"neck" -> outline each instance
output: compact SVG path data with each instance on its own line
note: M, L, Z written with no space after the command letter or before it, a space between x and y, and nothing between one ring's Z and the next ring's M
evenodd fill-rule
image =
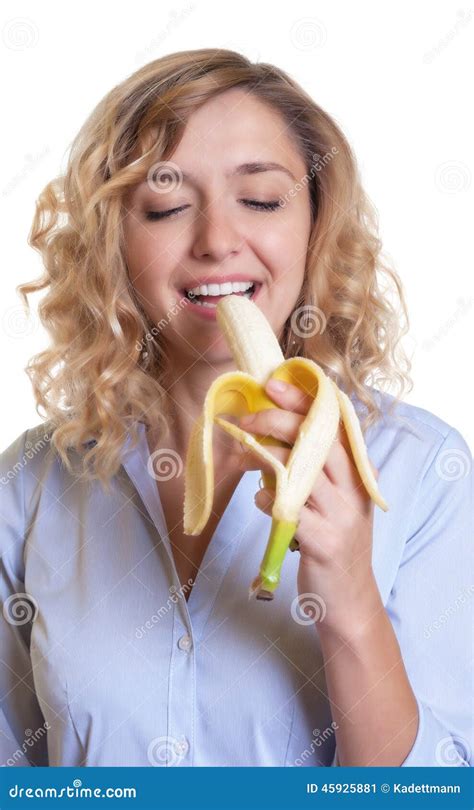
M193 425L202 413L206 394L214 380L222 374L236 369L235 362L227 357L223 360L212 359L212 363L201 358L184 366L178 362L171 362L162 382L165 392L166 412L169 416L170 435L158 442L156 420L150 419L149 442L151 451L161 446L175 450L184 461ZM235 440L215 425L213 442L216 462L221 459L224 464L233 463L229 455L235 452Z

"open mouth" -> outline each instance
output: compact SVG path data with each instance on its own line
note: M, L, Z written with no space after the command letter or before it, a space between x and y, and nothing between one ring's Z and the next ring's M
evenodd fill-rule
M182 289L181 294L191 303L204 307L215 309L219 301L228 295L237 295L244 296L250 299L255 297L261 287L261 283L257 282L252 282L252 286L244 291L233 291L227 294L207 295L197 295Z

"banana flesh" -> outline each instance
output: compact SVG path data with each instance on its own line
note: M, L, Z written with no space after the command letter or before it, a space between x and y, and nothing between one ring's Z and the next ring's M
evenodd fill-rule
M278 586L283 559L289 546L294 547L299 515L326 460L342 419L354 460L363 484L372 500L385 512L389 507L380 493L371 467L358 417L350 400L313 360L297 357L285 360L276 337L264 315L254 302L242 296L230 295L218 301L217 318L239 370L221 374L211 385L206 395L202 414L194 424L186 455L183 529L186 535L199 535L207 523L212 510L214 490L213 429L215 423L270 466L274 473L262 471L263 484L275 490L271 531L259 573L250 586L249 596L270 600ZM292 384L311 396L313 400L284 466L265 445L289 446L271 437L257 437L219 416L223 412L237 417L279 406L266 395L264 388L270 377Z

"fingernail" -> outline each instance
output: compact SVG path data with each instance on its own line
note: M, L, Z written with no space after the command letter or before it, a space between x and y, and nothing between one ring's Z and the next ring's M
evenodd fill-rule
M240 418L240 424L243 425L247 425L251 424L254 420L255 416L254 414L250 414L244 416Z
M283 392L287 387L285 383L280 380L272 379L267 383L267 387L271 390L277 392Z

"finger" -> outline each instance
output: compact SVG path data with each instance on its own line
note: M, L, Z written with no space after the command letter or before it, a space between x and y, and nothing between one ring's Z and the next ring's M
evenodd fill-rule
M330 481L335 485L340 487L344 491L349 492L358 487L361 481L346 431L342 422L340 421L335 439L331 446L323 468Z
M270 408L259 411L254 414L241 417L239 421L239 427L248 432L261 437L271 437L283 441L287 444L293 446L296 440L301 427L305 419L305 416L279 408Z
M328 477L332 483L343 491L348 493L358 491L365 497L365 487L362 480L345 430L341 422L340 424L338 434L331 447L323 468ZM378 471L369 459L370 465L376 480L378 479Z
M318 475L313 485L311 492L304 505L311 511L315 511L323 518L329 517L335 510L340 509L340 496L338 496L337 489L333 484L323 469L322 469Z
M323 522L331 516L331 511L340 505L333 487L325 474L321 471L314 487L309 497L302 508L301 513L306 509L311 513L317 513ZM258 508L266 514L271 515L275 496L275 490L268 487L263 487L254 495L254 501Z
M239 469L254 470L260 470L274 474L274 470L270 463L262 459L249 449L246 448L245 452L243 452L239 460ZM265 445L265 449L272 453L285 467L292 449L269 445Z
M284 383L280 380L270 379L266 384L265 389L266 393L281 407L287 410L306 416L314 400L314 397L295 386L289 383ZM280 391L276 386L276 384L285 386Z

